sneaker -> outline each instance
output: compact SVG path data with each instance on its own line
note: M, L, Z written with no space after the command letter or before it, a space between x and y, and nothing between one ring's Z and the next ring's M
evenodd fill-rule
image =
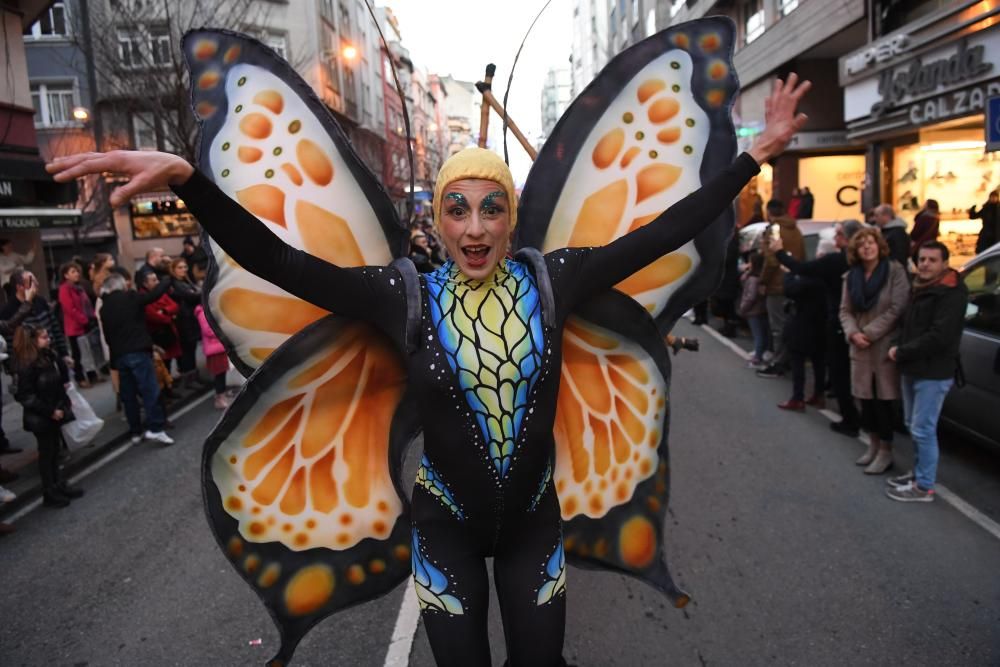
M7 503L14 501L17 497L15 493L1 486L0 487L0 502Z
M163 431L154 432L147 430L144 435L144 439L149 440L153 440L168 445L173 444L174 440Z
M758 370L763 369L765 366L764 362L760 359L756 357L751 357L747 362L747 368Z
M887 485L894 488L899 489L912 485L915 481L915 476L913 471L899 476L891 477L886 480Z
M130 440L131 444L136 445L142 442L143 436L140 434L133 434L130 438Z
M765 368L757 371L756 372L757 377L772 379L784 377L785 374L783 370L773 365L770 365Z
M926 490L922 489L914 482L900 488L891 487L886 489L886 495L891 499L902 502L933 502L935 493L934 490Z
M214 399L214 409L224 410L228 408L230 404L225 394L217 394Z

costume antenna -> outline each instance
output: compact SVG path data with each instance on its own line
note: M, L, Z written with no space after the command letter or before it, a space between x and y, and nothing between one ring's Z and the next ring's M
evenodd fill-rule
M526 41L537 21L547 8L552 0L547 0L530 25L521 42L511 67L502 105L504 110L503 119L503 137L504 159L509 167L509 160L507 142L507 130L509 122L506 112L509 93L515 68L524 45Z

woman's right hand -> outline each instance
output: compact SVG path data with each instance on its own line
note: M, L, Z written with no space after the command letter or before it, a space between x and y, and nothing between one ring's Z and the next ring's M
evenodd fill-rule
M52 414L52 419L55 421L61 421L65 416L63 411L57 408Z
M850 336L850 341L858 348L863 350L869 348L871 344L871 342L865 334L860 332L856 332Z
M181 185L189 179L195 169L187 161L178 156L164 152L115 150L105 153L91 152L56 158L45 166L57 182L64 182L90 174L113 172L127 175L131 180L113 191L109 200L112 206L120 206L128 202L130 198L140 193L167 189L170 185Z

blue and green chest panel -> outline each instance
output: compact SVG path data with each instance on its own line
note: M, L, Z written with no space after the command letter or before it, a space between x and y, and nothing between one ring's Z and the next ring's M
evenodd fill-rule
M525 265L505 259L489 279L478 281L464 277L452 261L426 277L432 321L451 367L480 427L496 472L502 478L506 476L511 464L518 432L528 409L528 398L540 374L544 347L541 305L534 277Z

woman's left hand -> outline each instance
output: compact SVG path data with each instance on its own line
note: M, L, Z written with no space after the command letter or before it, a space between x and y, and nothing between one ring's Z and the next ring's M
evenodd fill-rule
M784 82L777 78L772 93L765 101L765 127L748 152L760 164L782 153L794 134L803 128L807 120L807 115L797 112L798 104L811 87L811 82L805 81L799 82L796 73L790 73Z

